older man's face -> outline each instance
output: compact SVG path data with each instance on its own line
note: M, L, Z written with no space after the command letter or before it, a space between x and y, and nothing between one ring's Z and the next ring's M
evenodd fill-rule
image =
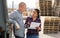
M25 5L20 5L19 8L20 11L24 12L26 9L26 5L24 4Z

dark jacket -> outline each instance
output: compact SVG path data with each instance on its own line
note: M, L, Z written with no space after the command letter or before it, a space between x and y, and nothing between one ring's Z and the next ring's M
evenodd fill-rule
M30 17L29 16L26 20L25 24L26 26L26 28L28 28L27 33L27 34L32 35L38 35L38 34L41 29L38 31L37 29L30 29L27 27L30 27L31 22L35 22L40 23L42 22L41 21L38 17L37 19L33 21L34 20ZM39 27L41 28L41 23L40 25ZM29 25L28 23L29 21Z

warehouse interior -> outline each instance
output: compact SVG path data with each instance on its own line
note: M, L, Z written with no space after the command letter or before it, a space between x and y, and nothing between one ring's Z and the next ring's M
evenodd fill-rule
M42 38L60 38L59 34L60 36L60 0L38 0L36 7L37 8L40 10L40 14L41 24L41 31L39 33L39 37ZM2 36L5 36L1 38L7 38L7 32L9 34L9 38L15 38L13 32L10 32L10 27L8 23L9 23L8 19L8 15L11 15L9 14L15 10L17 9L13 7L16 7L14 5L14 1L12 1L11 6L11 8L8 8L7 4L8 6L7 2L9 1L5 0L0 0L1 7L0 8L1 8L0 11L0 29L2 27L5 31L4 30L4 35ZM31 9L29 9L28 7L27 12L29 12L29 13L25 14L27 13L24 13L23 17L24 19L24 23L26 19L29 15L30 17L30 13L33 9L35 8ZM27 31L27 29L25 29L25 34L26 34ZM25 38L26 38L26 35L25 36ZM12 33L12 37L11 35ZM8 28L7 29L7 27L8 27Z

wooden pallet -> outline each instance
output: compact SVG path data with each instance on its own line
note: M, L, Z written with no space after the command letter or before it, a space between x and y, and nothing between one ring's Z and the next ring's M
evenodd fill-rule
M58 18L47 18L45 19L44 28L44 32L42 33L46 34L53 33L58 33L59 29L59 24L58 26L59 22Z

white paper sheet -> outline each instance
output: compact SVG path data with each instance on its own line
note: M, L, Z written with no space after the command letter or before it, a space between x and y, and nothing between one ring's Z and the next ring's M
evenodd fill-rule
M40 23L35 22L31 22L31 24L29 28L30 29L36 29L36 27L39 27Z

